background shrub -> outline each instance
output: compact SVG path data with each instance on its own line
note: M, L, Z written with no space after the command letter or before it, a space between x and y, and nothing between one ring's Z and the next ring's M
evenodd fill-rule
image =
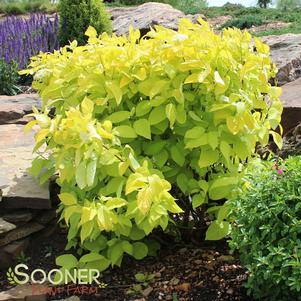
M0 2L0 13L6 14L9 15L15 15L29 13L35 13L39 12L48 13L54 13L57 8L57 4L53 3L48 0L13 0L11 1L5 0Z
M110 18L102 1L100 0L61 0L59 6L60 23L60 27L59 34L61 47L62 46L66 45L74 40L77 40L78 44L82 45L86 43L87 39L84 33L90 25L94 27L99 33L105 32L109 33L112 31Z
M300 264L301 252L301 156L290 158L280 164L276 162L257 164L247 173L248 189L240 194L235 200L230 202L233 209L233 217L235 221L231 235L232 239L231 244L233 249L238 249L242 262L247 268L250 273L247 284L248 291L261 300L280 300L284 301L301 300L300 292L301 288L301 268Z
M235 18L227 21L221 26L221 28L225 28L234 27L241 29L241 30L250 28L253 26L258 26L263 24L264 23L261 17L260 16L252 15L247 15L239 18Z
M232 3L228 2L222 6L223 9L227 11L235 11L241 9L245 8L244 7L242 4Z
M19 91L19 89L17 85L19 80L18 69L18 64L13 61L9 63L2 59L0 59L0 95L16 95Z

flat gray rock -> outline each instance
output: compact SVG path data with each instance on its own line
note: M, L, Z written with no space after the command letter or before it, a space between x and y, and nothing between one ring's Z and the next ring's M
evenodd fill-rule
M24 116L32 112L32 107L34 106L40 109L41 102L37 94L22 94L14 96L0 96L0 124L15 123L26 123L26 119L24 119Z
M301 78L298 79L292 82L288 83L283 86L282 87L283 92L281 96L281 100L283 104L284 108L283 114L282 117L282 123L284 130L285 133L297 126L301 121Z
M130 26L132 26L136 29L140 29L142 35L144 35L155 25L161 25L168 28L172 29L177 30L178 26L179 19L184 18L190 18L193 22L197 22L198 17L206 18L201 15L186 15L181 11L174 8L170 5L161 3L153 2L148 2L141 5L133 7L121 7L113 8L109 9L113 22L113 31L118 35L127 34Z
M33 213L27 210L28 211L22 210L18 210L18 211L6 214L2 217L5 221L15 223L22 223L30 221L33 217Z
M0 247L3 246L10 244L10 243L20 239L22 239L26 237L43 229L44 229L44 226L34 222L32 222L26 224L7 233L4 237L0 238Z
M278 36L266 36L261 39L270 46L271 56L273 61L279 69L277 76L277 80L279 85L284 85L284 84L295 80L301 76L301 34L286 34Z
M13 224L4 220L5 219L0 218L0 235L8 232L16 228L16 225Z
M47 291L47 287L43 285L39 284L35 284L31 285L30 284L27 284L23 285L19 285L8 290L3 292L0 292L0 301L46 301L47 299L46 293Z
M30 244L30 238L26 238L22 240L15 241L5 246L1 247L0 248L0 269L6 269L13 266L16 262L16 260L21 253L26 251Z
M2 199L0 202L0 209L19 209L23 208L40 209L50 209L51 207L48 185L40 186L39 183L28 174L27 170L31 167L31 163L33 158L32 151L34 143L33 133L26 135L24 134L22 125L10 124L5 125L0 125L0 178L0 188L2 191Z

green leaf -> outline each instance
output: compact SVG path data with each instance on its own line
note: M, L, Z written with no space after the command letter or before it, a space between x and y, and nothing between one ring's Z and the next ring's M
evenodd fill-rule
M220 150L224 157L227 163L229 164L230 160L231 150L232 150L230 146L227 142L223 141L221 141L220 146Z
M176 118L177 122L181 124L185 124L185 123L187 119L187 114L184 106L182 105L178 105L176 111Z
M76 170L76 181L80 189L82 189L86 187L87 186L86 179L86 164L83 160L78 166Z
M116 178L112 178L103 189L101 189L100 193L105 195L107 196L116 193L116 191L120 190L120 186L122 190L123 185L124 187L125 182L125 178L123 177L114 177Z
M200 137L204 134L205 130L203 127L195 127L187 131L185 135L185 139L195 139L202 138Z
M152 156L157 154L165 147L167 143L166 141L158 140L159 141L155 141L145 142L143 145L143 149L147 155Z
M214 151L218 145L218 132L209 132L208 135L208 143L211 147Z
M151 125L155 125L161 122L166 119L166 114L163 106L159 106L159 107L154 108L151 112L149 116L149 121Z
M140 240L144 238L145 236L145 235L144 231L138 228L137 226L133 225L131 232L129 236L131 240Z
M177 182L177 184L183 193L187 193L186 192L188 188L188 179L186 175L182 173L178 175L176 180Z
M88 238L93 230L94 222L95 221L90 221L88 222L87 222L81 226L81 230L80 234L81 242L83 243L87 238L87 236Z
M122 244L123 251L130 255L134 254L133 253L133 245L128 241L123 241Z
M136 107L136 116L139 117L143 116L150 112L151 108L152 108L151 104L149 100L144 100L146 101L139 102L137 106Z
M59 194L59 197L62 203L67 206L73 205L77 204L77 199L73 194L69 193L63 193Z
M136 121L135 121L133 126L137 134L138 135L146 138L151 140L151 130L149 121L146 119L140 119Z
M108 259L104 257L103 258L103 259L97 261L93 264L93 268L95 268L99 270L100 272L104 271L108 268L111 263L112 262Z
M208 141L207 134L204 134L198 138L192 139L185 139L185 148L191 149L196 148L205 145L209 144L208 143Z
M32 167L30 169L30 174L35 177L37 178L45 165L48 162L44 159L42 159L38 157L34 159L32 163Z
M194 209L202 205L205 201L206 200L205 196L206 195L202 192L198 194L193 196L192 201L192 205Z
M91 252L91 253L85 255L80 258L79 262L84 263L91 262L99 260L101 260L105 257L97 253L95 253Z
M167 161L169 156L168 157L168 152L164 149L157 153L158 154L153 155L153 159L156 165L161 168L164 166Z
M210 199L215 200L226 198L233 188L233 186L237 184L238 182L238 177L220 177L222 178L218 178L212 181L209 188L209 195Z
M148 250L148 249L147 245L141 242L137 242L133 243L133 257L138 260L140 260L147 256Z
M219 240L225 237L229 234L230 229L230 225L229 222L224 221L220 222L216 221L213 221L208 228L206 234L206 240Z
M216 150L212 151L214 150L206 149L202 149L200 157L198 163L199 167L202 168L207 167L217 162L219 158L219 152Z
M123 256L124 250L123 252L122 243L117 243L111 247L110 254L110 258L113 266L114 265L118 265L118 263Z
M113 123L119 123L125 120L129 119L129 118L131 114L129 111L120 111L116 112L112 114L107 117L106 116L106 120L110 120Z
M137 282L145 282L146 280L146 275L142 273L137 273L136 275L135 273L135 278Z
M78 261L74 255L70 254L63 254L65 255L58 256L56 259L56 265L63 267L67 269L71 269L78 266Z
M121 126L119 126L115 128L116 134L121 137L124 138L135 138L137 137L136 133L132 127L125 125Z
M178 144L171 147L171 155L172 159L180 166L183 166L185 162L184 149Z

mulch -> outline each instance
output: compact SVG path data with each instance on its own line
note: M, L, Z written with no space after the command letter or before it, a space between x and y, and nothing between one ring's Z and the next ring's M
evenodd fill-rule
M81 300L132 301L153 301L161 300L182 301L191 300L202 301L229 300L252 301L253 299L247 296L246 291L243 285L247 278L247 274L245 270L240 264L238 257L230 254L226 242L211 242L198 246L187 244L179 244L162 247L157 257L149 257L139 261L124 257L122 268L114 268L104 272L101 280L105 287L97 290L92 289L86 294L81 295L82 290L77 291ZM27 252L25 257L27 265L32 269L41 268L47 271L55 268L55 258L63 253L66 241L66 234L64 230L59 230L49 238L45 238L39 241ZM49 300L63 299L76 292L65 288L65 292L57 293L48 296ZM5 271L0 271L0 292L12 287L5 279ZM139 273L151 276L152 280L142 283L138 282L134 276Z

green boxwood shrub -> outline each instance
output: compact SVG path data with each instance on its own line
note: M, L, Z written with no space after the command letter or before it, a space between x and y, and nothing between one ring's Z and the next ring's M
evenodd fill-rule
M64 46L76 39L79 45L84 45L87 41L87 37L85 36L85 32L89 26L93 26L99 33L105 32L110 33L112 29L110 18L108 13L102 0L61 0L59 6L60 25L59 36L61 46Z
M61 216L69 226L68 247L82 248L84 252L92 252L92 259L99 262L99 268L104 269L109 265L120 265L125 253L139 259L152 252L154 244L149 241L149 235L158 228L166 231L169 225L175 225L186 229L190 226L200 228L199 236L204 238L207 225L204 217L207 207L216 218L210 225L206 235L206 239L219 239L227 235L230 229L226 210L222 205L239 181L244 166L253 155L257 141L265 145L272 134L277 144L281 145L281 136L275 131L279 125L282 107L279 97L281 89L270 84L269 79L275 75L275 66L271 63L268 46L246 32L230 29L217 36L207 23L200 19L200 24L193 24L184 18L180 23L178 32L158 26L141 39L139 31L131 28L128 36L98 36L96 30L90 27L87 32L89 39L87 46L76 47L76 42L52 54L42 54L33 60L27 73L34 74L34 85L43 100L42 112L35 111L35 119L28 126L39 125L40 129L35 137L38 156L33 163L32 173L44 181L54 174L59 174L57 182L61 187ZM52 119L47 114L55 107L55 115ZM46 141L47 148L39 151Z
M232 248L239 250L242 262L250 273L247 284L248 291L260 300L282 301L301 300L301 156L291 157L280 163L264 163L255 166L247 175L247 190L240 193L238 197L229 203L233 209L232 217L236 220L231 235L232 239L231 244Z

